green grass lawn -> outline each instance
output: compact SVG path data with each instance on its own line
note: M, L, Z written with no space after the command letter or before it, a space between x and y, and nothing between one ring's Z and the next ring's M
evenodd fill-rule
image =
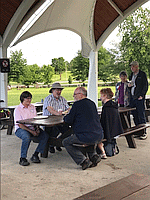
M19 90L16 88L14 88L10 90L8 90L8 106L18 105L20 102L19 97L20 99L20 95L23 91L27 91L31 92L32 96L33 96L32 101L32 103L39 102L41 102L41 99L43 99L47 96L49 95L49 89L51 88L34 88L30 87L32 88L20 88ZM57 74L53 75L53 82L61 82L62 85L64 81L65 84L69 83L68 82L68 78L71 74L71 72L69 71L65 72L61 75L61 81L60 79L60 75ZM66 100L73 100L73 93L76 87L65 87L65 88L62 92L62 96L66 98ZM110 87L115 94L115 86L101 86L103 87L98 87L98 98L100 98L100 90L103 88ZM10 85L17 85L17 83L11 82L10 81ZM150 86L149 89L147 93L147 95L150 95ZM98 106L101 106L101 102L99 102ZM77 85L80 82L76 82ZM87 81L84 82L87 83Z
M20 99L19 99L21 94L23 91L27 91L31 92L32 96L33 96L32 101L32 103L39 102L41 102L41 99L43 99L47 96L49 95L49 89L51 88L20 88L19 90L16 88L14 88L8 91L8 106L17 105L20 103ZM73 95L73 93L76 87L65 87L63 91L62 92L62 96L68 100L74 100ZM104 87L98 87L98 99L100 96L100 89ZM110 88L111 88L114 93L115 91L115 86L111 86ZM109 86L105 86L105 87L105 89L107 87Z

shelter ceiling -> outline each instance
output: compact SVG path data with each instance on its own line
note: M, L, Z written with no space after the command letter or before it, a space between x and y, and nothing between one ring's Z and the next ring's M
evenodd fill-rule
M137 8L148 0L81 0L83 1L75 0L56 0L50 5L50 9L48 8L51 12L47 17L45 23L41 24L39 28L45 26L43 29L37 31L37 26L35 32L32 32L32 36L42 32L43 32L60 28L64 28L69 29L79 34L86 43L88 45L91 47L91 43L97 45L100 40L104 41L107 37L113 30L118 24L121 20L116 20L120 17L120 13L122 13L122 20L126 15L131 13ZM44 3L47 0L0 0L0 34L2 38L7 28L10 23L16 12L23 3L28 5L25 12L16 26L14 28L12 25L11 29L14 29L11 38L9 36L8 42L5 43L9 46L17 34L24 24L34 12L38 9L40 5ZM26 37L25 35L25 39L31 36L29 33ZM93 19L93 26L91 26L91 22ZM116 21L118 22L112 26L112 24ZM111 25L112 27L109 31L106 30L110 28ZM91 32L91 27L94 29ZM55 7L55 10L51 9ZM93 32L93 35L90 33ZM63 6L62 1L64 4ZM119 14L118 9L120 12ZM132 9L129 8L132 7Z

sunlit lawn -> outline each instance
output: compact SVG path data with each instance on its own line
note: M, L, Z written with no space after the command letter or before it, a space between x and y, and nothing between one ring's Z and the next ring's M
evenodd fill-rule
M49 89L51 88L37 88L32 87L28 88L20 88L19 90L16 88L14 88L8 91L8 106L17 105L20 103L19 97L20 99L20 94L24 91L28 91L32 93L33 96L32 101L33 103L37 102L41 102L41 99L43 99L47 96L49 95ZM61 81L60 79L60 75L53 75L53 79L52 82L56 82L56 81L61 83L61 84L65 83L66 85L68 82L68 78L71 74L71 72L69 71L65 72L61 75ZM62 92L62 96L66 98L66 100L73 100L73 93L76 87L65 87L65 88ZM115 95L115 86L104 86L102 87L98 87L98 98L100 98L100 90L103 88L110 87L114 93ZM17 83L12 82L9 84L13 85L17 85ZM150 86L149 89L147 93L147 95L150 95ZM78 82L76 82L76 84L81 84ZM99 107L101 104L101 102L99 102ZM87 83L87 81L84 82Z
M33 96L32 101L32 103L39 102L41 102L41 99L43 99L47 96L49 95L49 89L51 88L22 88L18 90L17 88L14 88L8 91L8 106L17 105L20 103L19 97L20 99L20 95L23 91L27 91L31 92L32 96ZM66 100L73 100L73 93L76 87L65 87L63 91L62 92L62 96L66 98ZM103 87L98 87L98 99L100 96L99 92L101 88L105 88ZM111 88L114 93L115 91L115 86L111 86L110 88ZM107 87L109 86L104 86Z

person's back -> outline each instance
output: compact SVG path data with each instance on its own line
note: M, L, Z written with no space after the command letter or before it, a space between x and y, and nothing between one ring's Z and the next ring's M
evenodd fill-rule
M98 114L97 109L94 102L87 98L84 98L84 99L77 101L73 104L72 108L69 115L64 118L65 122L70 123L68 124L72 125L74 133L75 133L79 140L84 142L89 143L93 142L93 143L98 140L101 140L103 136L102 132L102 128L100 122L100 118Z
M122 127L121 122L118 111L118 104L114 102L111 100L113 96L113 92L112 92L111 88L104 88L103 90L102 88L100 92L101 96L102 97L100 97L104 105L103 106L101 116L101 124L104 131L104 139L107 139L107 141L103 144L101 141L98 145L97 151L100 155L101 153L101 158L102 158L106 159L108 154L108 153L106 150L106 146L110 144L108 143L111 143L114 137L122 133L123 133L123 131ZM111 150L112 152L112 147ZM100 152L99 150L100 148Z
M101 159L99 155L96 152L95 147L94 149L95 144L101 141L103 137L103 131L100 122L100 118L99 118L96 106L94 102L87 98L87 90L83 87L77 87L75 90L73 95L75 102L72 107L70 111L64 118L64 122L72 126L74 134L66 138L62 141L63 146L64 146L69 154L75 162L79 165L81 165L83 170L88 169L86 168L97 166ZM92 145L92 149L86 151L86 156L82 151L82 150L78 148L78 145L82 145L85 144Z
M122 133L123 133L123 131L120 118L118 111L118 107L117 103L116 103L111 100L110 100L106 102L103 107L101 115L101 124L103 128L104 132L104 138L108 140L109 140L118 135Z

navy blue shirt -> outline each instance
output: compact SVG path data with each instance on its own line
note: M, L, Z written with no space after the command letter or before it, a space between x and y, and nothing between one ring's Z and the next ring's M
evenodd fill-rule
M70 125L72 126L74 133L78 138L81 141L87 143L94 143L100 141L103 137L103 132L102 127L100 122L100 118L98 114L96 106L94 102L87 98L84 98L84 99L77 101L73 104L71 109L69 113L64 117L64 121Z

